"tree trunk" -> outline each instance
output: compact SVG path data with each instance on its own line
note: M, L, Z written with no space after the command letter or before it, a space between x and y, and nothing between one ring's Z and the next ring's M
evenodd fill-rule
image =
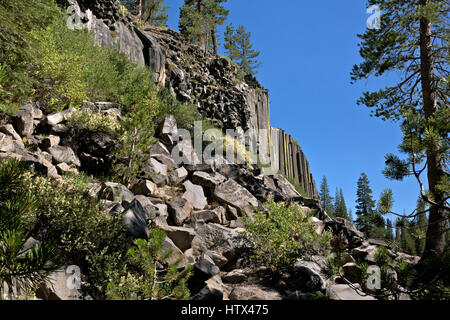
M217 28L215 25L212 31L211 30L212 34L212 37L214 50L214 54L217 55L218 55L218 49L217 32Z
M204 9L203 11L204 6L203 4L203 0L197 0L197 9L202 17ZM202 48L206 51L205 39L204 35L202 36L200 36L199 43L201 48Z
M445 196L442 192L436 189L436 186L444 175L442 156L439 152L427 149L427 168L429 188L434 201L438 205L432 205L430 209L425 249L421 259L424 260L429 258L441 256L444 253L446 228L447 224L446 217L446 212L444 208ZM433 54L431 34L431 24L429 20L422 16L420 23L420 41L421 63L421 77L423 104L423 108L426 120L436 114L437 106L436 92L433 84L434 70L432 55ZM425 5L428 0L420 0L419 5Z

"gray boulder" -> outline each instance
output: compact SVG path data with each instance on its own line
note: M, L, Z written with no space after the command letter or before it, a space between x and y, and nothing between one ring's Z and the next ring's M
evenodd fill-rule
M162 187L166 185L168 180L168 170L167 166L161 163L152 157L149 161L148 166L143 170L158 187Z
M176 196L168 203L168 208L169 216L172 222L177 226L182 226L184 222L191 218L191 214L193 210L193 206L191 202L182 197Z
M34 122L33 121L34 110L33 105L29 104L28 104L19 108L17 114L13 119L13 123L15 128L19 134L23 137L29 137L32 135L33 131Z
M221 184L216 187L214 192L214 196L221 201L240 210L242 214L246 214L252 218L255 208L259 206L258 200L247 190L236 182L232 180L228 180L227 182Z
M148 180L142 180L132 185L131 190L134 194L139 195L149 196L153 196L157 195L158 188L156 184Z
M204 172L198 171L193 174L192 179L193 182L204 187L210 188L213 189L217 186L225 182L226 178L222 175L218 173L210 174L206 172Z
M248 277L241 271L243 270L234 270L222 276L222 278L223 282L233 284L237 284L242 283L247 281Z
M170 176L169 177L170 184L173 186L177 185L183 182L188 177L188 173L186 169L183 167L181 167L171 172Z
M55 162L58 163L63 163L72 164L78 167L81 166L80 160L78 158L70 147L65 147L57 145L54 146L48 149L48 151L52 156Z
M208 204L208 202L204 194L203 188L200 186L192 184L190 181L186 181L182 184L185 188L185 193L183 194L183 198L189 201L193 204L194 209L199 210L203 210Z

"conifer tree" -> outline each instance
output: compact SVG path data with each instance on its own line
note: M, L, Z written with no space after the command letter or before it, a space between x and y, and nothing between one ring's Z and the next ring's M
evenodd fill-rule
M31 191L24 192L25 184L29 170L26 164L15 159L11 159L0 163L0 281L0 294L8 295L12 292L3 292L5 282L10 290L14 287L23 292L36 289L46 278L51 271L55 270L58 256L57 246L45 241L41 242L32 246L25 245L36 223L37 218L35 212L39 200Z
M349 218L345 201L342 188L341 190L340 188L339 193L337 189L336 191L335 206L335 216L337 217L341 217L346 219L350 219Z
M372 191L370 187L370 183L368 178L366 174L362 173L358 181L357 186L357 191L356 210L357 208L356 215L357 215L356 224L359 229L369 235L372 230L372 225L371 223L374 212L375 202L372 197Z
M129 11L139 16L139 18L144 22L156 26L167 26L168 17L167 13L169 7L164 5L164 0L120 0L126 7Z
M392 242L394 241L394 237L392 221L389 219L387 219L386 222L386 228L387 226L386 233L386 240L390 242Z
M416 248L417 254L421 255L423 252L425 248L426 236L426 232L428 223L428 219L426 213L426 202L419 198L418 201L417 206L417 210L418 214L416 218L416 228L415 232L416 244Z
M180 11L180 16L179 27L182 34L191 41L198 44L200 46L206 51L212 49L214 54L218 54L218 44L217 25L223 25L230 11L224 8L222 4L229 0L186 0Z
M409 175L415 178L421 190L421 197L430 206L426 243L422 260L441 258L444 252L450 208L448 203L450 188L449 172L447 164L449 153L449 135L448 122L443 119L450 119L449 94L450 72L448 54L450 29L449 31L448 14L450 10L450 2L429 0L368 0L368 6L378 6L382 13L379 28L369 29L361 36L360 53L364 62L354 66L352 73L352 81L365 80L370 76L384 76L391 72L399 75L398 82L374 92L365 92L358 103L371 108L374 115L385 120L400 120L403 133L403 139L399 150L406 155L405 160L393 154L386 155L386 165L385 176L394 180L402 180ZM426 194L423 179L427 179L430 195Z
M324 176L321 183L320 190L319 194L322 208L323 208L330 217L334 217L334 208L332 202L333 198L330 196L329 191L329 187L328 185L326 176Z
M253 45L250 41L251 33L246 31L245 27L241 25L236 30L231 23L226 29L225 38L225 48L227 52L228 57L235 62L240 66L242 70L248 74L254 75L257 73L256 69L261 65L256 58L260 55L259 51L253 49Z

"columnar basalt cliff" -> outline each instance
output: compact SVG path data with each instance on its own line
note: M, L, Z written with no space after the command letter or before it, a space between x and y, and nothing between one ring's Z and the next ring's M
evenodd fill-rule
M279 129L270 126L269 92L253 77L243 74L235 64L225 57L214 55L189 42L178 32L168 29L149 27L142 30L132 22L132 18L121 11L116 2L104 0L89 1L83 0L61 0L78 16L83 27L93 32L94 38L99 45L114 47L128 56L131 60L140 65L147 65L154 73L155 82L162 87L169 87L179 100L194 103L202 115L212 120L215 125L223 129L253 129L259 139L259 150L260 155L271 160L271 169L284 175L302 187L309 197L318 198L314 179L310 171L309 164L303 152L292 136Z

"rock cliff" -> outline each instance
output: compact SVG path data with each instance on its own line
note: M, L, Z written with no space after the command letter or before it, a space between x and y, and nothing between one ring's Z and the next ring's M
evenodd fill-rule
M179 100L194 103L201 114L212 120L215 125L223 129L241 129L245 131L252 129L258 138L258 152L264 158L269 160L273 172L278 172L300 185L309 197L318 198L316 186L305 155L291 135L270 125L270 113L269 92L253 77L243 74L235 64L225 57L213 55L190 43L178 32L168 29L149 27L141 29L133 23L132 18L120 10L116 2L105 0L88 1L83 0L59 0L71 10L73 19L79 22L80 27L86 28L92 32L97 43L103 46L111 46L126 54L135 63L148 66L153 72L155 82L161 87L169 87Z

